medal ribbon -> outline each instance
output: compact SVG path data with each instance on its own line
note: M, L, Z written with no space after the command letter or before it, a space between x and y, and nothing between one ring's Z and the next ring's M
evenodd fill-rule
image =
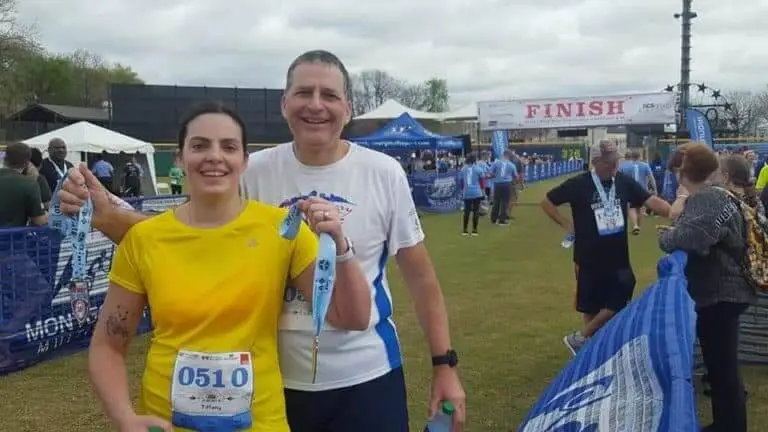
M92 218L93 214L93 205L90 199L85 202L84 206L80 209L76 218L65 215L61 212L61 206L58 195L61 185L66 177L66 173L63 179L58 183L51 200L50 207L49 227L60 232L65 239L71 239L73 246L72 271L71 281L86 281L87 255L87 246L86 242L87 236L91 229Z
M597 175L593 170L591 176L600 198L603 208L609 211L612 211L616 201L616 188L615 179L613 179L612 184L607 195L606 194L605 189Z
M313 358L313 384L316 380L317 368L317 356L319 345L319 337L324 327L332 296L335 281L336 261L336 243L328 233L320 233L319 238L319 248L315 266L312 300L312 315L314 327ZM288 214L281 224L280 234L284 239L293 240L297 235L302 221L301 212L294 204L289 210Z

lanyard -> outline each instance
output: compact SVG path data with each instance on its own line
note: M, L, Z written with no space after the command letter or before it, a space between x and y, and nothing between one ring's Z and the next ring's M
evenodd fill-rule
M612 184L607 195L606 194L605 189L602 184L596 173L592 170L591 176L600 198L602 204L604 209L612 208L615 204L616 198L616 183L614 178L612 178Z
M62 170L52 159L48 158L48 160L55 169L57 171L59 178L63 180L66 174L66 163L65 161L64 167L65 165L65 170L62 171Z
M87 253L87 236L90 231L93 213L93 207L92 202L89 198L81 209L80 209L76 218L65 215L61 212L60 203L58 196L58 192L66 174L65 174L54 191L50 205L50 210L49 227L60 232L65 239L71 239L73 246L72 271L71 282L81 282L86 281Z
M637 164L633 164L634 173L634 177L635 181L639 182L640 181L639 174L639 165Z
M324 327L332 296L335 281L336 261L336 243L328 233L321 233L319 237L319 248L315 266L313 289L312 310L312 316L314 327L314 337L312 349L313 361L313 384L316 380L317 374L317 359L319 348L319 337ZM293 240L297 235L302 221L300 212L294 204L289 210L288 214L281 224L280 233L283 238Z

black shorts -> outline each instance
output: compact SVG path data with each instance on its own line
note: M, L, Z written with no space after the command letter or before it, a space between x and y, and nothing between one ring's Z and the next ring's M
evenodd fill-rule
M578 312L586 314L596 314L603 309L607 309L616 312L620 311L628 304L632 297L636 283L636 279L631 267L617 270L598 269L575 266L577 285L575 307Z
M407 432L409 425L406 390L403 369L397 368L380 377L364 383L345 388L323 391L311 392L286 389L285 394L288 420L292 432Z

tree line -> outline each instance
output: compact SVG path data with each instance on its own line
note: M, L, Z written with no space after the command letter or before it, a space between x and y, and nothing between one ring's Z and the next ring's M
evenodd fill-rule
M722 95L729 106L724 115L722 120L723 124L733 131L735 135L744 136L755 136L758 132L759 127L765 128L768 123L768 88L761 91L727 91Z
M382 70L373 69L360 72L351 76L351 93L353 113L355 116L363 114L372 110L379 106L389 99L393 99L405 106L413 109L430 112L445 112L449 110L449 93L447 80L439 78L431 78L423 82L411 82L397 78Z
M51 53L40 44L35 27L21 23L17 17L16 0L0 0L0 118L7 116L33 102L90 107L102 107L108 100L108 88L110 83L140 84L144 82L129 66L105 61L99 54L80 49L70 53Z

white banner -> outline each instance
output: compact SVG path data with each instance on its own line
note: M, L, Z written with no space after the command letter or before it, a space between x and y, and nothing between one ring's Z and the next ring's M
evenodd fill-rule
M481 130L498 130L564 128L578 128L623 125L631 125L666 124L675 123L676 105L674 92L655 93L609 96L540 99L536 100L519 100L478 102L478 118Z

